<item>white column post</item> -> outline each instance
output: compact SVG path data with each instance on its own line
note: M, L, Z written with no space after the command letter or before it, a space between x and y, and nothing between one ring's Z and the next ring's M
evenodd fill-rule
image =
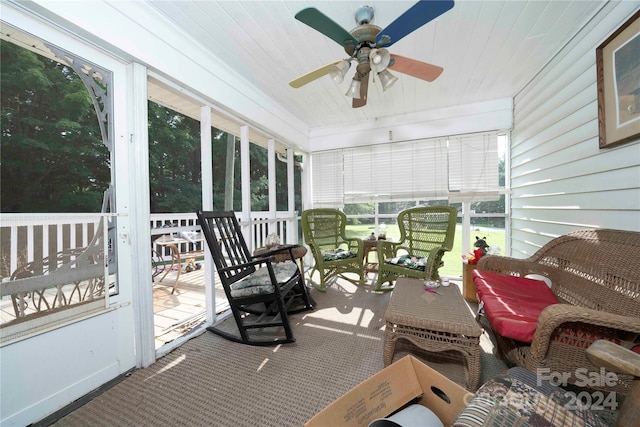
M250 176L250 152L249 127L245 125L240 127L240 142L241 164L241 176L242 206L241 219L244 224L246 224L243 228L244 232L244 236L250 251L255 250L252 237L251 210L251 199Z
M213 190L212 141L212 137L211 106L201 106L200 113L201 149L202 203L202 210L213 210ZM215 279L214 264L210 252L205 248L203 248L205 253L204 265L205 277L205 291L206 323L210 324L214 323L216 311L215 288ZM201 243L206 246L206 241Z
M293 148L287 148L287 177L288 201L287 205L288 217L290 218L287 223L287 243L292 244L298 244L297 219L295 216L295 155Z
M147 68L141 64L133 63L130 68L129 112L130 132L127 143L129 173L126 181L122 181L123 186L129 190L130 209L129 214L131 228L129 232L118 229L119 247L126 241L131 245L131 259L140 261L131 266L131 280L137 285L132 288L132 300L136 322L135 347L140 350L136 352L136 366L145 368L156 361L152 287L150 269L151 264L150 241L150 211L148 125Z
M277 231L276 215L277 209L276 163L275 139L268 139L268 191L269 213L268 232L269 234L278 232Z
M469 201L462 201L462 214L463 212L462 221L462 251L464 255L469 252L471 248L470 228L470 218L471 212L470 208L471 202Z
M311 180L312 172L311 155L305 152L302 156L303 168L301 175L301 183L302 205L302 209L304 210L312 208L312 185Z

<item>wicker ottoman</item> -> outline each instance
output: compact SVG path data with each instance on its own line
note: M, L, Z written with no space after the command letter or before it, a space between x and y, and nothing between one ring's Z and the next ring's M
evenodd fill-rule
M422 351L418 355L429 361L429 354L440 362L444 359L456 365L456 370L464 369L466 388L473 392L479 387L480 373L480 347L479 342L482 331L463 299L458 286L441 287L437 288L438 294L425 291L422 280L399 278L392 293L385 317L386 323L384 349L384 363L386 367L392 362L398 340L406 340ZM448 372L440 372L447 376Z

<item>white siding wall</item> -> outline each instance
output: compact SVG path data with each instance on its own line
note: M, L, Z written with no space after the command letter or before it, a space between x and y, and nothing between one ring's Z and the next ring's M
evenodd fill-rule
M511 167L512 206L511 255L520 258L529 256L552 238L577 229L592 228L610 228L640 231L640 140L610 149L599 149L598 134L595 49L637 10L638 2L616 2L607 4L601 11L514 99L514 126L511 137Z

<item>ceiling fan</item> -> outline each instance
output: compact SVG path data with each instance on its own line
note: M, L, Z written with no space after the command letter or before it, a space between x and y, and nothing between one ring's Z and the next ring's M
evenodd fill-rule
M355 20L358 26L351 31L347 31L317 9L312 7L303 9L295 15L296 19L325 35L343 47L349 57L343 60L335 61L289 82L293 88L298 88L327 74L337 83L342 83L352 61L356 62L356 71L351 84L345 95L352 98L352 107L357 108L366 105L370 71L376 72L384 91L392 86L398 79L390 73L389 69L431 82L437 78L443 71L441 67L390 53L386 48L392 45L419 28L452 8L454 4L454 0L421 0L406 11L384 29L372 24L374 17L374 9L369 6L362 6L355 11Z

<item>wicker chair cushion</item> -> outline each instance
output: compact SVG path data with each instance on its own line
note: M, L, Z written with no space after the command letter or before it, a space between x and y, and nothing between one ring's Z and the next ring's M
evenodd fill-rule
M267 267L262 267L252 274L230 286L232 297L243 297L255 295L274 293L274 287L271 282ZM283 283L292 278L297 271L297 265L290 261L276 264L272 264L276 278L278 283Z
M574 427L589 426L597 427L607 425L589 410L581 409L571 399L571 395L561 388L551 385L545 380L538 381L536 374L520 367L515 367L487 382L478 390L471 401L459 415L452 425L454 427L505 426L551 426L570 425Z
M385 263L389 264L402 266L411 269L424 271L427 261L427 257L419 257L408 254L397 257L386 259Z
M479 299L483 304L486 316L494 330L503 336L527 343L532 341L538 318L543 309L548 306L559 302L549 287L543 281L494 273L486 271L473 270L473 279Z
M322 250L323 261L332 261L336 260L354 258L358 255L352 251L347 250L340 248L329 250Z

